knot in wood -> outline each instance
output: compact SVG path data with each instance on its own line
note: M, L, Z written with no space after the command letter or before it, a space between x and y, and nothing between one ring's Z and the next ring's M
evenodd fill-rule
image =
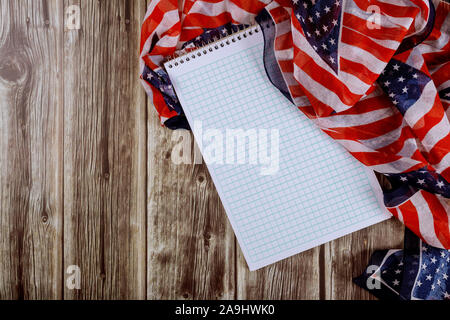
M23 57L18 53L9 52L0 60L0 79L10 84L19 84L25 80L29 70L28 65Z

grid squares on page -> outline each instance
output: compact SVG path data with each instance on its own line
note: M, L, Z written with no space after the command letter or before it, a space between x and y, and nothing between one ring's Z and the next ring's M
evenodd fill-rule
M209 128L222 130L258 128L271 129L276 128L280 131L279 160L279 172L272 176L261 176L258 166L209 164L209 170L214 171L215 183L219 184L227 205L227 213L233 215L235 231L239 236L251 262L259 261L358 223L372 216L378 206L364 169L345 152L325 138L309 119L299 113L283 95L268 81L262 61L263 43L225 57L211 65L206 65L179 76L179 92L184 98L184 104L191 106L190 113L193 119L201 120L205 131Z

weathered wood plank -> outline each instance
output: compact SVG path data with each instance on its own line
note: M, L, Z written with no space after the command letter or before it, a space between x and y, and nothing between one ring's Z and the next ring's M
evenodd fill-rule
M146 131L145 114L146 98L139 83L138 57L140 25L145 13L145 0L89 1L64 1L65 6L75 4L81 6L81 30L67 31L64 38L65 68L64 78L65 108L64 200L65 204L64 237L64 266L77 265L81 270L81 290L70 290L65 288L64 295L66 299L145 299L145 264L146 260L145 237L145 192L145 139Z
M331 242L325 245L325 298L329 299L350 300L348 299L358 300L375 299L375 297L352 282L352 278L361 274L367 266L370 257L375 250L402 248L403 244L404 228L402 223L394 219L386 221L346 236Z
M308 299L320 299L320 247L317 247L256 271L250 272L240 249L238 249L237 278L237 299L278 299L285 300Z
M2 0L0 4L0 149L0 156L0 299L57 299L61 297L62 243L62 134L61 122L63 109L62 96L62 53L61 48L63 32L62 25L62 5L60 1Z
M231 299L235 297L235 242L234 235L205 164L196 164L195 145L192 134L186 131L174 132L161 126L153 105L149 101L148 136L148 278L147 298L152 299ZM171 159L180 160L180 151L185 150L183 157L186 163L176 164ZM183 0L178 0L180 10L183 5Z
M173 131L161 127L153 106L149 104L148 146L149 150L148 175L148 299L231 299L235 297L235 248L234 235L211 179L205 164L192 164L194 144L192 134L183 130ZM190 154L191 161L185 161L191 164L176 163L182 148L185 156Z
M195 156L195 143L192 134L185 131L174 132L168 129L162 128L152 104L149 101L148 138L148 280L147 298L152 299L233 299L235 295L235 237L205 164L194 164ZM173 151L178 152L183 149L190 150L184 156L191 155L187 164L176 164L172 161ZM183 0L179 0L179 8L183 7Z

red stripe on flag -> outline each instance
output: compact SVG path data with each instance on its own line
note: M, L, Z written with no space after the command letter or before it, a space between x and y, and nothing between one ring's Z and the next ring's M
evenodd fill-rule
M367 7L374 5L378 6L381 10L381 14L393 17L406 17L415 18L420 9L416 7L399 6L394 4L391 4L374 0L352 0L361 10L367 11Z
M418 139L423 140L428 132L436 125L442 120L445 115L444 111L441 104L440 99L437 94L435 98L434 104L430 111L425 114L422 118L417 121L413 128L414 133Z
M356 140L354 141L361 140L372 139L386 134L390 132L394 129L400 127L403 119L402 114L398 113L394 115L365 125L364 125L334 128L328 128L331 132L330 134L333 138L337 139Z
M440 9L441 5L445 5L444 2L441 2L436 10L435 19L434 25L432 31L428 37L427 36L427 41L440 39L441 34L441 28L446 18L449 13L449 9L441 8Z
M420 232L419 224L419 220L417 210L410 200L409 200L404 203L398 207L401 213L402 213L403 219L405 226L415 233L418 236L423 240L424 240Z
M292 95L294 98L298 97L305 96L305 94L300 86L301 85L291 85L293 86L289 86L289 90Z
M293 44L292 40L292 36L291 32L287 32L289 33L286 33L277 37L275 41L275 50L281 50L292 49Z
M152 34L160 24L164 17L166 13L174 10L178 10L178 5L177 0L171 0L169 1L160 1L153 10L147 19L143 22L141 34L141 41L140 50L142 51L144 45L147 40Z
M149 55L144 55L142 59L144 60L146 66L153 70L157 69L158 68L160 67L154 63L153 62L150 58Z
M293 7L292 0L277 0L276 2L282 7L287 8L285 9L289 8L289 9Z
M216 16L208 16L203 14L197 13L191 13L187 15L183 23L183 27L191 27L212 28L216 28L225 24L233 20L230 12L224 12Z
M260 1L250 0L230 0L230 1L243 10L244 10L252 14L257 15L266 5L266 4Z
M434 146L429 152L427 158L430 163L435 165L439 163L446 155L450 153L450 133L442 139L437 143Z
M382 46L368 37L344 26L342 30L341 41L344 43L354 46L358 47L370 53L380 60L387 63L395 53L395 50L390 49Z
M365 65L340 57L340 70L348 73L357 75L358 78L365 83L371 85L379 76L378 74L374 73L368 69Z
M153 94L153 103L160 117L170 118L177 115L175 111L171 109L167 106L161 93L159 90L152 86L150 86Z
M183 42L189 41L203 34L204 30L200 28L196 28L194 29L183 29L180 36L180 41Z
M167 56L172 54L175 52L175 48L173 47L163 47L156 45L152 50L150 54L148 54L152 56L154 55L158 55Z
M317 117L315 113L315 111L313 107L311 106L299 106L298 108L310 119L316 119Z
M408 50L401 53L399 53L395 55L395 59L402 62L406 64L408 64L407 61L411 54L412 54L413 50Z
M194 3L197 2L201 3L199 2L214 3L220 3L225 1L223 0L195 0L191 1Z
M343 25L350 28L355 30L365 35L375 39L384 40L390 40L401 41L406 33L407 29L400 26L396 28L389 28L381 26L378 28L369 29L367 25L367 20L361 18L357 16L353 15L349 13L344 13L343 18Z
M397 211L397 209L395 208L387 208L387 209L394 217L398 219L399 217Z
M377 110L387 108L385 107L389 105L390 101L390 99L384 94L379 96L368 98L366 98L357 102L354 106L348 109L338 113L337 115L342 115L361 114Z
M427 65L433 66L434 65L438 65L442 63L442 61L446 61L448 59L450 50L450 42L449 42L439 51L432 52L426 53L423 54L423 57Z
M269 12L275 23L277 24L290 19L290 17L287 11L282 7L276 7L272 9L271 8Z
M285 73L293 73L294 69L293 64L293 60L282 60L278 61L281 71Z
M385 154L378 152L350 152L354 157L367 166L372 166L386 164L397 161L398 160L402 158L401 156L390 154Z
M439 200L437 196L428 192L422 191L422 195L428 205L433 216L433 221L434 225L435 233L437 237L441 243L446 249L450 249L450 233L448 217L446 210L442 204Z
M421 11L421 15L423 19L427 19L428 18L429 10L428 6L427 6L423 0L409 0L413 3L420 8Z
M314 109L314 114L319 117L322 117L329 116L336 111L335 110L329 106L325 104L320 101L313 95L308 91L299 83L300 86L309 100Z
M447 168L443 171L440 173L443 178L447 181L450 181L450 167L448 168Z
M179 21L167 30L165 32L161 33L160 38L162 38L165 36L169 36L171 37L179 35L181 31L181 24Z
M436 87L438 87L445 82L450 79L450 61L448 62L447 62L441 66L437 70L433 72L432 76L431 76Z
M416 160L421 162L419 169L428 165L429 170L431 166L427 163L427 161L423 155L418 148L413 154L411 157L411 159ZM413 170L408 170L411 171Z
M195 4L196 0L185 0L184 2L184 6L182 10L183 14L187 14L191 9L194 4ZM214 0L218 2L223 1L221 0Z
M294 63L314 80L323 86L327 88L332 88L335 93L339 97L342 102L348 106L352 106L355 102L359 100L362 95L358 95L353 93L337 78L329 72L320 66L307 54L301 50L296 47L298 51L296 49L296 54L294 59Z

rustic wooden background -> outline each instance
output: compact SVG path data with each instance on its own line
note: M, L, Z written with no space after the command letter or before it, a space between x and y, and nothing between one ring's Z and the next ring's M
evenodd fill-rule
M374 249L402 247L403 228L399 223L391 220L308 251L256 272L249 272L205 165L174 165L171 160L171 151L179 136L159 125L159 121L139 82L138 57L140 27L148 0L0 0L0 299L320 299L371 299L370 295L351 283L351 279L362 271ZM64 9L73 4L81 6L81 30L67 30L64 25ZM81 267L81 290L70 290L66 285L66 270L71 264Z

